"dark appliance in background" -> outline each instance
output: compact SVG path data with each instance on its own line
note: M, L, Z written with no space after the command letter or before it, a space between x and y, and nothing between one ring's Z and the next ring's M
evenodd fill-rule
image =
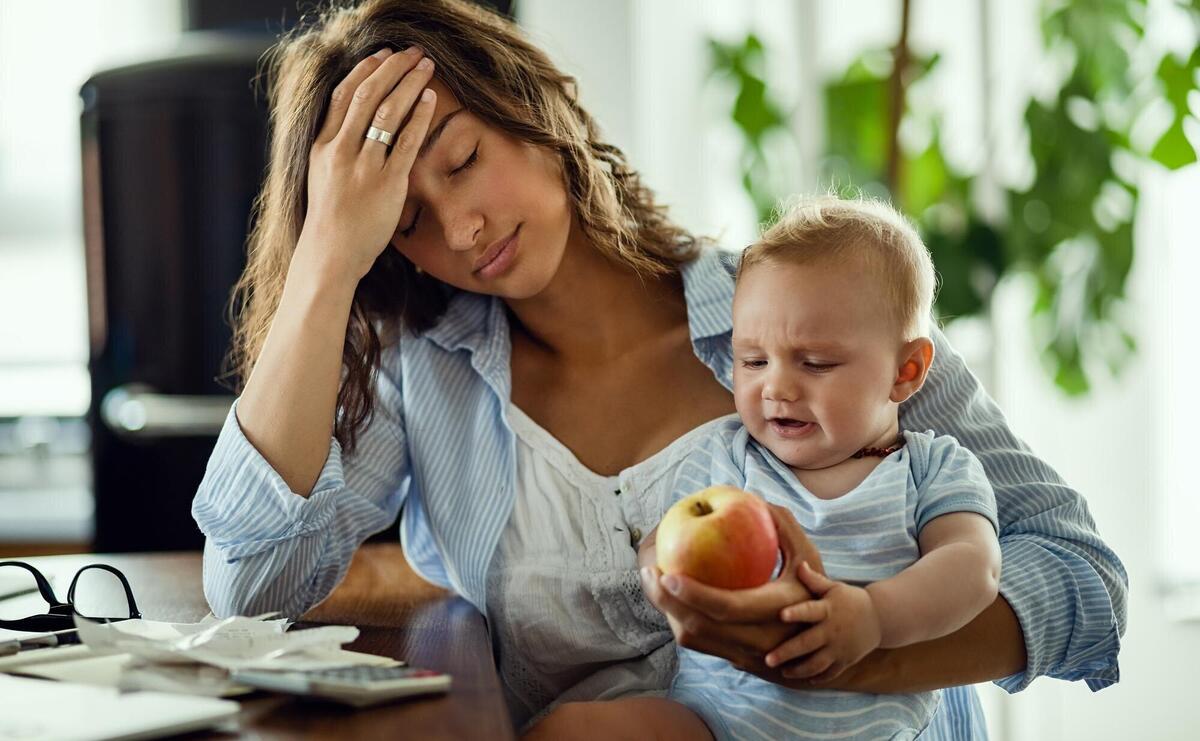
M95 74L81 89L84 211L90 347L92 457L95 500L95 550L102 552L197 549L204 541L190 515L190 503L232 398L216 381L232 335L223 314L232 287L242 270L250 213L265 167L267 114L265 100L256 99L252 84L259 56L271 42L270 37L188 33L176 53L168 57Z
M231 290L243 268L252 205L266 165L268 109L264 91L256 96L253 83L260 55L297 19L296 0L189 0L185 6L186 32L178 49L168 56L94 74L82 88L83 197L90 346L92 460L94 471L95 517L94 551L117 552L199 549L204 541L190 514L190 505L232 398L217 380L232 336L224 314ZM512 0L492 0L483 3L511 17ZM395 527L376 537L396 541Z

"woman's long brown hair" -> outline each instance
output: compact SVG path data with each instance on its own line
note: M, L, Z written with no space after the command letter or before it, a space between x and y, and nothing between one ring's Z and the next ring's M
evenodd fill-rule
M255 220L248 242L247 266L234 291L230 306L235 335L228 360L239 394L256 361L281 300L287 270L305 220L309 153L327 110L333 89L361 59L385 46L400 50L416 44L437 63L437 75L469 112L515 138L558 153L570 202L583 231L602 253L647 277L669 274L698 253L698 240L670 221L618 148L601 140L594 120L577 104L574 79L559 72L544 52L524 39L514 23L464 0L369 0L356 5L336 4L306 18L262 58L271 115L270 157L265 182L255 204ZM347 328L335 436L349 453L373 411L372 377L379 365L384 339L393 328L424 332L443 314L454 289L416 271L395 249L385 249L357 288Z

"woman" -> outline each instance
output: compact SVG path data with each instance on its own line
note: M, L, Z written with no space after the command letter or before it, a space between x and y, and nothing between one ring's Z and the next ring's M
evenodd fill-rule
M730 262L672 223L574 98L573 84L509 23L458 0L374 1L331 12L281 42L270 59L273 134L271 160L243 278L235 349L245 388L226 422L192 510L207 540L204 588L218 615L276 610L296 616L331 594L360 543L402 514L401 535L407 561L428 581L460 593L487 615L514 723L539 735L562 736L578 725L602 734L607 698L639 696L665 714L678 710L660 698L673 670L672 638L783 684L807 685L763 664L762 656L795 630L777 619L779 608L806 597L791 568L767 586L730 593L638 573L637 562L653 565L654 494L698 434L730 412ZM998 678L1012 692L1042 673L1104 686L1117 679L1116 654L1124 627L1126 578L1118 559L1100 540L1082 499L1012 436L999 412L939 332L936 365L923 391L902 410L902 426L954 435L981 459L998 494L1004 561L1001 598L970 625L940 641L873 655L828 686L882 692L947 687ZM974 692L951 689L927 736L948 739L984 734ZM794 521L776 513L789 564L818 559Z

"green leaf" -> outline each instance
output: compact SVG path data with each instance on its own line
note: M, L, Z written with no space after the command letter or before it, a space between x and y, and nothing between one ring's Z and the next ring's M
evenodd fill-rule
M1124 296L1124 287L1133 263L1134 253L1134 240L1132 222L1125 222L1111 232L1098 231L1095 235L1099 249L1099 259L1094 268L1099 275L1097 293L1102 302L1098 306L1104 307L1097 311L1097 316L1102 316L1107 307L1108 301Z
M1180 62L1172 53L1165 54L1159 65L1156 74L1157 78L1163 85L1165 97L1176 112L1186 112L1188 108L1187 97L1189 92L1195 88L1194 77L1197 65L1200 60L1200 50L1196 50L1186 62Z
M736 56L731 46L711 38L708 40L710 56L710 73L723 72L727 72L733 67L735 56Z
M1126 331L1122 330L1120 334L1123 343L1129 352L1137 351L1138 343L1135 337Z
M745 74L739 79L740 87L732 113L733 120L743 132L751 144L757 149L761 149L761 140L770 130L784 126L786 120L779 108L768 99L766 84L762 79Z
M907 212L920 216L928 208L942 199L945 193L948 177L948 169L942 154L939 138L935 136L926 149L915 158L906 162L904 169L904 183L902 189L905 201L903 205Z
M854 182L860 183L869 180L881 180L886 159L886 82L882 79L860 79L853 81L831 84L825 90L825 105L827 153L846 162Z
M1038 278L1037 292L1034 303L1032 307L1032 313L1037 314L1048 312L1054 304L1057 294L1057 285L1046 279L1043 275L1039 273Z
M1070 396L1079 396L1087 393L1090 388L1090 383L1076 353L1069 358L1053 357L1057 364L1054 378L1056 385Z
M725 43L709 38L710 64L709 77L720 76L732 82L735 91L729 114L730 120L742 135L743 143L741 157L742 185L754 207L760 223L766 223L770 218L780 194L772 192L771 164L773 160L768 154L767 139L769 135L781 134L784 139L792 136L783 107L774 101L764 79L765 61L765 50L758 37L751 32L738 43Z
M970 251L960 236L956 237L943 231L929 230L922 235L929 249L939 277L939 288L936 301L938 315L948 319L979 314L984 308L984 299L972 290L971 275L972 262Z
M1177 170L1198 160L1196 153L1184 132L1183 120L1181 116L1175 120L1155 145L1150 154L1151 158L1171 170Z
M1183 63L1170 53L1163 56L1155 75L1162 85L1165 98L1174 111L1173 121L1151 150L1150 157L1171 170L1176 170L1197 161L1197 155L1184 130L1184 122L1190 115L1188 96L1196 87L1196 74L1200 66L1200 46Z

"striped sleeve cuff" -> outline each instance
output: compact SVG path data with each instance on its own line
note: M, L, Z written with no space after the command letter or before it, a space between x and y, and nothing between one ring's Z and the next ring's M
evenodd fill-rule
M1094 692L1119 681L1118 653L1120 646L1120 636L1109 594L1104 584L1088 561L1061 541L1023 535L1000 539L1003 558L999 591L1016 613L1024 635L1027 655L1026 670L994 682L1009 693L1021 691L1040 675L1071 681L1083 679Z
M192 514L200 529L228 560L236 560L262 551L281 541L328 529L335 510L333 494L344 487L341 450L337 440L332 438L329 453L311 494L307 497L297 495L245 437L236 419L236 401L227 417L192 505Z
M964 490L958 493L946 495L922 511L921 519L916 526L918 533L932 520L943 515L961 512L975 513L987 519L995 531L999 531L999 526L994 501L988 501L990 497L981 496L979 492L968 490Z

